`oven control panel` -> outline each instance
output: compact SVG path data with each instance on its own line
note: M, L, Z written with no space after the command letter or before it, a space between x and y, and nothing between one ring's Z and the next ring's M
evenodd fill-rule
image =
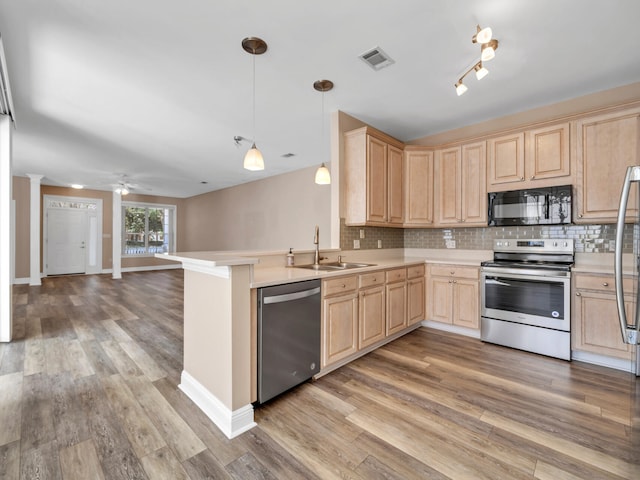
M556 253L574 254L574 239L501 239L499 240L494 240L494 252L547 253L545 254Z

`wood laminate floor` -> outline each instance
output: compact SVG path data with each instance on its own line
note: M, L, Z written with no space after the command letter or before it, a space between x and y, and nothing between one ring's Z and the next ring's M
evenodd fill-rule
M0 345L0 478L15 479L227 479L623 479L640 479L637 463L640 450L637 431L631 428L632 392L639 384L629 374L576 362L571 363L491 345L475 340L422 328L322 378L293 390L256 411L257 427L229 442L177 387L182 367L182 270L125 274L116 281L105 275L45 278L41 287L14 286L14 342Z

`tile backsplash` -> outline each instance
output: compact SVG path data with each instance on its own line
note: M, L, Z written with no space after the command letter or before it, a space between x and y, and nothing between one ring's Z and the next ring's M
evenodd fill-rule
M361 249L378 249L378 240L382 241L382 248L417 248L440 249L451 248L473 250L492 250L494 239L553 238L569 238L574 239L576 253L609 253L615 250L616 225L565 225L543 226L430 229L410 229L375 227L348 227L341 218L340 247L344 250L354 249L354 240L359 240ZM623 253L633 253L633 225L627 224L624 229L623 242ZM364 239L360 239L360 230L364 231Z

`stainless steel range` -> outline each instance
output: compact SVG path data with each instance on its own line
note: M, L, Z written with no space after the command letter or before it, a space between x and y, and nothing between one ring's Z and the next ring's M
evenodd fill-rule
M574 244L572 239L561 240L543 239L494 240L494 260L481 263L481 340L567 360L571 360L570 321L570 285L571 267L574 261Z

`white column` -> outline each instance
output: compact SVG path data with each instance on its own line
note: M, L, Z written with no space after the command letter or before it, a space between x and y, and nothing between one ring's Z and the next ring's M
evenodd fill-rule
M14 240L11 228L12 180L12 172L11 121L9 116L0 114L0 342L10 342L12 337L12 305L11 250Z
M30 286L41 286L40 256L41 240L41 211L40 186L43 175L31 174L26 174L30 179Z
M122 235L122 202L121 195L113 191L112 214L113 219L112 232L112 279L122 279L121 270Z

